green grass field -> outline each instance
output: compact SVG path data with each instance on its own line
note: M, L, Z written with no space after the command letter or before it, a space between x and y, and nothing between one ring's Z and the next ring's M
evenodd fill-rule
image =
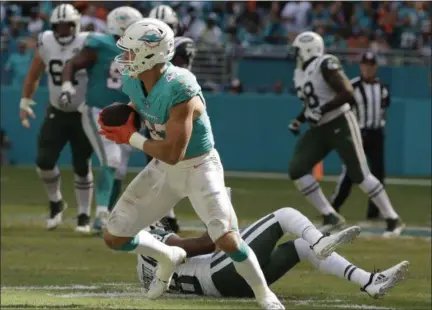
M137 282L135 271L135 256L122 253L114 253L106 248L101 238L77 235L73 231L76 213L71 171L65 171L62 175L62 186L64 195L69 204L64 225L51 233L44 229L47 206L44 190L33 169L2 168L1 181L1 286L1 308L28 309L244 309L258 308L253 300L222 299L176 296L168 295L158 301L148 301ZM371 235L356 240L354 244L343 247L339 252L353 263L367 270L376 268L385 269L403 260L408 260L412 263L407 277L382 300L372 300L355 285L335 277L321 274L306 263L302 263L291 271L272 288L282 298L287 309L431 309L431 249L430 238L406 237L388 240ZM281 207L290 206L298 209L313 220L317 220L316 212L295 189L289 180L236 179L231 177L226 183L233 188L233 199L241 225L252 222L257 218ZM409 226L431 227L431 192L428 186L388 185L388 192L395 207ZM361 221L366 213L366 197L356 188L344 209L344 215L351 224ZM197 219L187 200L175 208L180 219L189 223ZM430 235L430 231L413 228L406 235ZM330 195L335 183L322 182L325 194Z

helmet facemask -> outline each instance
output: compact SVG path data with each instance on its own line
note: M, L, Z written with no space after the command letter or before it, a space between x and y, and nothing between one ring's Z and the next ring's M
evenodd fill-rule
M72 43L76 36L79 32L79 26L76 22L68 21L62 22L64 21L59 21L61 22L53 23L52 25L52 29L55 37L58 42L62 45L67 45L71 43Z

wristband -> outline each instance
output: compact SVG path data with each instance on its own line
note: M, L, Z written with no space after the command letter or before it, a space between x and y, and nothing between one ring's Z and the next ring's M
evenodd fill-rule
M32 99L28 98L21 98L20 103L20 109L27 109L31 106L36 104Z
M130 136L129 140L129 144L134 147L142 151L143 151L143 146L144 144L148 139L143 136L137 132L135 132Z

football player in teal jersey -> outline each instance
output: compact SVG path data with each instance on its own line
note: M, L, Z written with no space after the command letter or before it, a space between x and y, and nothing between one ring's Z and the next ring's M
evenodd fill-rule
M98 233L105 226L109 212L108 208L112 193L119 193L120 184L115 181L116 171L121 168L122 156L125 152L124 148L98 134L99 129L97 118L101 109L115 102L128 104L128 96L121 92L122 84L121 75L118 70L119 65L113 60L120 51L116 44L117 39L122 35L129 25L143 18L141 13L132 7L119 7L110 12L107 17L107 26L108 34L96 33L90 33L82 51L69 61L62 72L63 85L60 100L67 106L75 92L71 81L76 71L87 68L89 82L85 105L81 106L82 120L84 129L100 162L101 166L96 183L96 218L93 225L93 230Z
M149 13L149 17L157 19L168 25L173 30L175 37L175 53L171 62L176 66L185 68L192 71L192 65L197 49L195 43L191 38L183 36L186 28L179 19L175 11L169 5L160 5L153 8ZM176 234L180 229L177 218L173 209L160 221L165 225L170 227Z
M237 217L225 188L223 168L218 153L214 148L213 134L203 95L194 75L186 69L174 66L170 62L175 52L174 33L168 25L156 19L146 18L129 26L117 44L124 52L115 59L122 65L123 83L123 90L127 95L149 131L151 139L146 138L137 132L133 124L133 112L125 124L113 127L104 125L100 116L101 133L107 138L119 144L129 144L153 157L152 161L143 169L127 187L111 212L104 237L106 244L112 249L152 257L158 261L158 267L148 292L148 298L157 298L167 290L175 268L185 260L187 252L179 247L166 245L153 237L142 227L147 227L161 218L183 198L188 197L201 220L206 224L211 240L232 259L236 270L250 286L259 305L264 309L285 309L268 286L256 256L252 249L242 240L237 227Z

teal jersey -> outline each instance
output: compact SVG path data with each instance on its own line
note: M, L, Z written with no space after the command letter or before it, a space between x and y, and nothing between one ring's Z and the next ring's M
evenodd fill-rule
M97 59L91 68L87 69L88 77L88 88L86 101L87 105L99 108L103 108L115 102L128 103L128 97L121 91L122 85L122 77L118 70L118 65L114 60L115 56L121 53L121 50L117 47L115 37L109 34L95 33L90 33L84 46L97 52Z
M195 77L190 71L173 65L168 63L168 67L146 98L140 80L126 76L123 77L123 92L128 95L140 114L153 140L163 140L165 137L165 127L169 117L169 111L175 105L191 99L198 95L205 104L205 100L200 87ZM214 145L214 140L210 122L207 112L206 111L193 121L193 127L192 134L186 152L185 158L197 157L210 151Z

